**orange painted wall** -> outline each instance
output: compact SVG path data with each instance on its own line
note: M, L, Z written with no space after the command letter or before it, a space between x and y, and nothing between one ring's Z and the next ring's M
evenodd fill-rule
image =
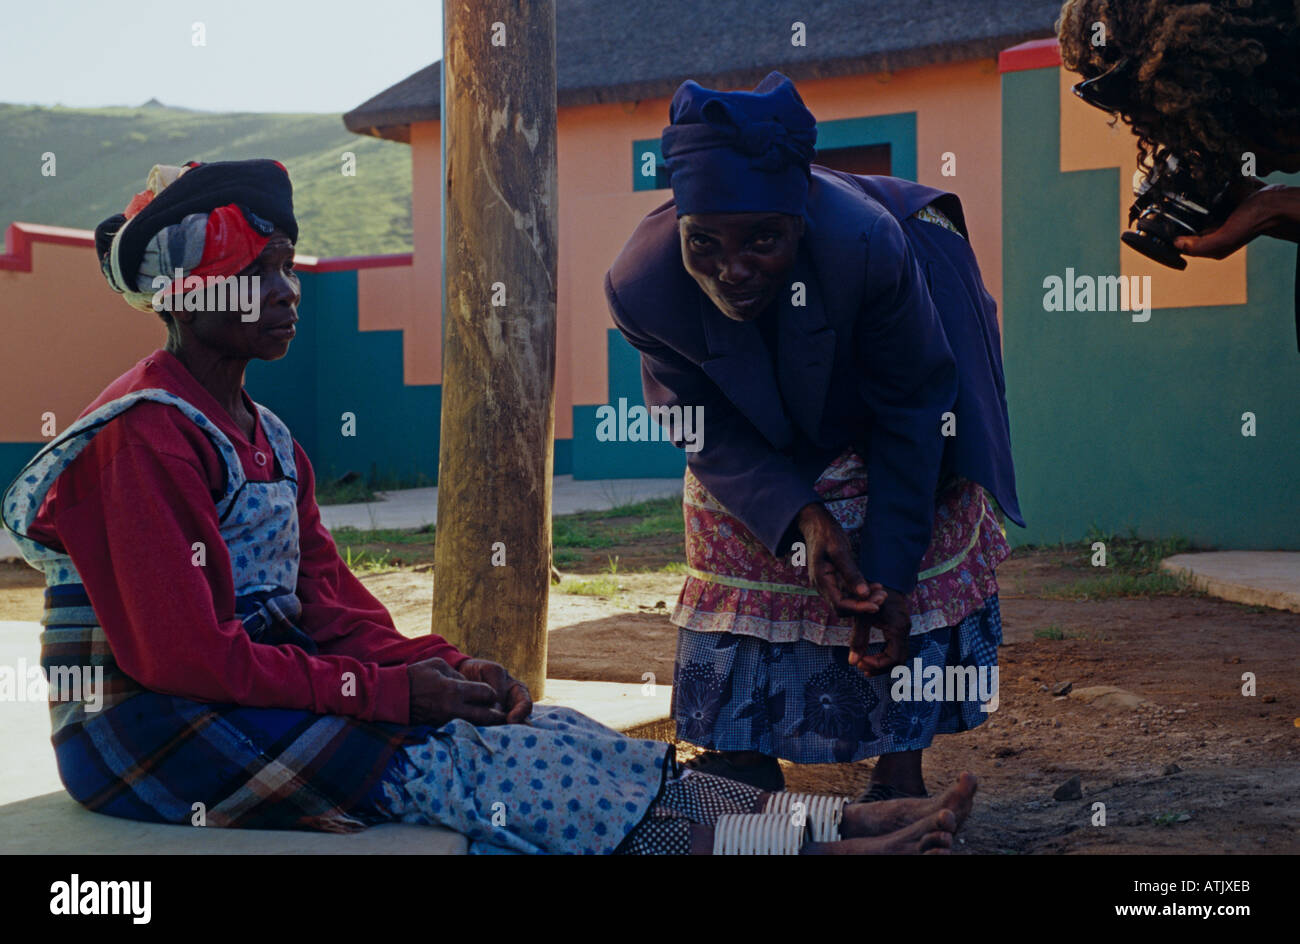
M413 190L413 262L412 266L366 269L358 271L359 330L403 329L404 383L409 384L437 384L441 382L441 154L439 122L424 122L413 125L411 134Z
M658 137L667 121L669 96L640 102L563 108L558 116L559 238L556 437L571 438L574 404L598 404L607 401L606 331L613 327L603 294L603 275L640 219L671 196L670 191L632 191L632 141ZM5 312L5 396L0 397L0 442L38 441L40 412L52 408L58 417L73 417L123 368L165 341L162 322L131 309L105 288L89 247L35 245L32 273L0 271L0 300ZM808 107L820 121L916 111L919 182L957 192L963 199L975 249L991 294L1001 301L1001 187L1000 84L994 59L905 70L894 74L803 81L798 85ZM413 265L358 270L359 330L403 330L403 379L406 384L441 383L441 155L439 122L421 122L412 126L413 210ZM32 349L58 351L60 381L43 385L51 361L29 356ZM956 177L941 176L942 154L956 154Z
M671 197L671 191L632 191L632 141L658 137L667 121L670 97L638 102L565 108L559 116L560 269L558 290L559 298L561 363L557 401L557 436L571 435L569 404L597 404L607 401L606 331L613 326L603 294L603 275L636 225L646 214ZM974 245L989 291L1001 301L1001 188L1000 81L994 59L902 71L888 76L863 76L799 82L800 94L819 121L917 111L918 181L957 192L963 199ZM956 156L956 177L941 176L942 154L951 150Z
M166 342L166 328L158 316L133 309L107 287L97 267L92 246L57 245L36 241L32 242L32 272L0 271L0 322L3 326L0 360L3 382L0 394L0 442L38 442L48 438L41 434L43 412L54 411L57 432L67 427L102 389L131 365Z

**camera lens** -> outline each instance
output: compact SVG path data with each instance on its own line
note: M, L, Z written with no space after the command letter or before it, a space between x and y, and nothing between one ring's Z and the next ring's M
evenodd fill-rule
M1192 178L1174 156L1170 155L1163 165L1159 165L1148 177L1137 182L1134 188L1137 198L1130 211L1130 224L1136 223L1133 229L1121 235L1123 242L1150 258L1164 265L1180 270L1187 268L1187 263L1175 247L1174 242L1178 237L1196 235L1211 228L1226 215L1226 188L1206 206L1190 195L1196 191Z

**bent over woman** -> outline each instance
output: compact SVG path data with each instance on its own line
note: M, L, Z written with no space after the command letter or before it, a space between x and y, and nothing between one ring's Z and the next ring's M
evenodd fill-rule
M765 793L723 779L677 770L670 745L625 737L568 708L533 709L528 690L500 665L462 653L436 634L409 640L342 561L320 518L311 464L282 421L243 389L247 362L283 358L296 332L300 287L292 265L297 228L288 173L278 161L256 160L154 167L145 190L96 229L96 248L108 284L138 310L156 312L167 325L167 342L108 385L71 426L40 450L0 497L5 526L47 581L41 660L48 674L90 670L103 687L62 702L51 685L52 740L62 781L72 797L91 810L136 820L188 825L201 809L206 826L350 831L387 820L440 825L465 833L476 853L946 852L976 784L967 776L939 801L875 812L831 798ZM193 286L248 278L253 304L203 306L171 303Z
M1001 628L995 568L1009 554L998 506L1018 522L996 315L966 240L958 199L951 194L892 178L863 178L813 164L816 122L789 78L773 71L752 91L717 91L688 80L676 92L661 140L673 198L643 218L606 274L606 294L614 323L640 353L645 402L662 417L690 409L703 414L701 442L689 455L684 486L687 576L672 618L679 628L673 695L678 736L706 750L689 764L770 790L785 785L777 758L800 763L852 762L878 757L864 800L925 795L920 756L936 735L973 729L994 704ZM889 672L897 666L909 677L959 677L981 684L935 697Z

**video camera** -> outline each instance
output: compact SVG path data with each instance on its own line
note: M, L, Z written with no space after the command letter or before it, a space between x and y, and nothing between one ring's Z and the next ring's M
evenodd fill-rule
M1200 182L1190 168L1194 155L1181 159L1173 153L1169 153L1146 173L1136 172L1134 180L1135 201L1129 211L1129 230L1121 234L1123 242L1161 264L1181 270L1188 264L1172 243L1178 237L1199 234L1218 227L1235 207L1228 183L1217 190ZM1113 114L1124 112L1133 61L1126 56L1103 74L1074 85L1072 91L1088 104Z

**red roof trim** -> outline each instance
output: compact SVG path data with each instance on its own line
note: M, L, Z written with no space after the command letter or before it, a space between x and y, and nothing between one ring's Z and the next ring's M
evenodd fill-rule
M32 245L36 242L94 249L94 235L92 231L20 222L9 224L5 237L6 252L0 254L0 271L32 272ZM324 258L300 255L295 257L295 267L304 271L322 273L376 268L409 266L413 264L413 253Z
M1061 62L1059 41L1053 37L1023 43L1004 50L999 54L998 66L1001 73L1060 66Z
M413 254L409 253L395 254L327 258L323 259L307 256L298 256L295 260L295 267L310 271L322 273L377 268L408 266L413 265Z
M31 272L31 243L36 242L94 248L94 232L67 228L24 223L13 223L7 228L5 244L8 251L0 255L0 270Z

